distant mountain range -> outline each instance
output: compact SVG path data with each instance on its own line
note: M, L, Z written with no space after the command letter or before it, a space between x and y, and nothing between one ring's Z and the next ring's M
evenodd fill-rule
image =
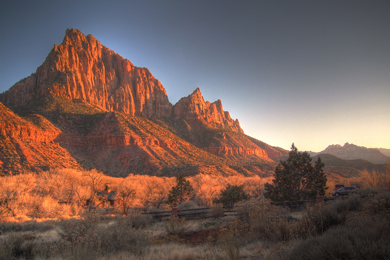
M333 155L345 160L355 160L360 159L368 161L375 164L385 164L390 158L388 154L390 154L390 149L370 148L359 146L353 144L345 143L344 146L338 145L329 145L326 149L318 153L312 152L309 153L314 156L325 154Z

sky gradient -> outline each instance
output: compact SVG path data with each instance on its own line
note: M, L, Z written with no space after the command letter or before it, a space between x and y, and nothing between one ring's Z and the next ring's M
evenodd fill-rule
M43 62L54 45L62 42L67 28L77 28L86 35L91 34L104 45L128 59L136 66L147 67L166 89L170 102L174 105L181 97L188 96L199 86L205 99L211 102L221 98L224 109L229 111L232 117L238 119L245 133L271 145L289 149L293 141L299 150L321 151L331 144L342 144L346 142L373 148L390 148L390 1L247 1L187 0L170 1L11 1L1 3L0 16L0 92L7 90L16 82L34 72Z

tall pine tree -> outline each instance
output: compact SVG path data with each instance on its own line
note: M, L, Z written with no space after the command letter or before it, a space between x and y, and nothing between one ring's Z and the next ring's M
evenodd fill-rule
M189 181L185 179L183 175L180 175L176 177L176 186L172 187L172 188L169 193L167 202L170 206L175 207L184 201L188 201L190 199L194 192L193 188Z
M265 197L270 199L273 201L296 201L309 199L313 199L318 195L322 196L325 195L325 190L327 189L326 184L327 179L323 170L324 164L319 157L317 161L316 161L313 168L311 156L306 152L298 152L298 150L293 143L287 161L281 161L275 170L274 178L271 185L270 183L265 184Z

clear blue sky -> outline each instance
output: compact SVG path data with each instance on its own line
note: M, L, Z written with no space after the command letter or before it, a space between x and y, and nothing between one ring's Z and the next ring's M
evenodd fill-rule
M329 1L254 0L250 1L207 0L149 1L30 1L2 1L0 12L0 92L7 90L16 82L34 72L42 63L54 45L62 43L66 28L76 28L86 34L92 34L104 45L128 59L136 66L147 67L166 89L172 105L199 87L206 100L213 101L221 99L225 110L239 120L245 133L271 145L289 149L293 141L299 150L321 151L331 144L343 144L347 142L362 146L390 148L390 1Z

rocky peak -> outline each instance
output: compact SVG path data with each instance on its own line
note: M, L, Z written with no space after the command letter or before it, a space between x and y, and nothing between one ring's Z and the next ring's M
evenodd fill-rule
M158 80L154 78L150 71L144 68L135 67L131 62L105 47L91 35L86 36L76 29L68 29L62 43L54 46L43 64L29 77L17 83L8 91L0 96L0 101L9 107L15 107L38 97L46 95L55 95L64 97L71 100L77 99L100 107L108 111L116 111L149 118L154 116L161 117L170 116L172 107L168 99L166 91Z
M182 118L199 125L203 124L212 128L222 128L239 133L243 133L238 120L232 120L229 113L223 110L222 101L218 100L212 103L205 101L198 87L190 96L181 99L173 108L168 99L166 91L162 85L152 74L148 69L136 67L128 60L103 45L91 35L86 36L77 29L67 29L61 45L55 45L41 66L32 75L17 83L6 92L0 95L0 99L7 107L14 108L43 96L52 95L83 103L87 103L98 107L106 111L115 112L121 112L126 114L148 118L157 117L171 117Z
M174 117L178 118L182 118L191 123L202 123L212 128L222 128L230 130L239 133L244 133L240 126L238 120L233 120L230 116L229 112L223 110L221 99L211 103L209 101L205 102L203 97L199 88L197 88L190 96L184 97L177 102L173 108L173 113Z
M342 159L348 160L363 159L369 161L373 163L380 164L386 163L389 158L383 154L377 149L354 145L347 142L344 146L338 145L330 145L323 151L319 154L327 153L338 157Z

